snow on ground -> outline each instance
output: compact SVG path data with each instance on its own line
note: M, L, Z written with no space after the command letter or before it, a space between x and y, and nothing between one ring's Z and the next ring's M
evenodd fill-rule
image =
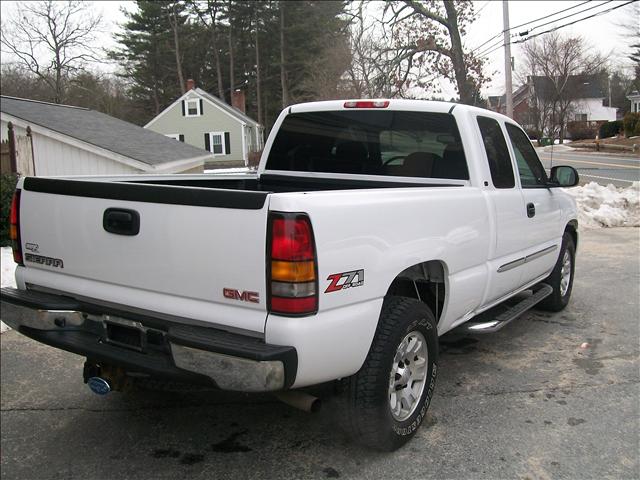
M13 255L10 247L1 247L1 257L0 261L1 265L1 273L0 282L2 287L16 287L15 276L14 276L16 265L13 260ZM0 321L0 333L3 333L10 328Z
M591 228L604 227L640 227L640 182L634 182L630 187L618 188L610 184L606 187L590 181L587 185L565 189L566 192L573 196L577 204L579 216L579 226Z
M253 171L246 167L239 167L237 168L212 169L206 169L205 168L204 173L227 174L250 173L254 172Z

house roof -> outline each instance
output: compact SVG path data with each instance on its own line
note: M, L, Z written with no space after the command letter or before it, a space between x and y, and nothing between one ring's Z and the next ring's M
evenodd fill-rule
M217 97L199 88L195 88L194 91L216 105L220 108L236 118L240 121L255 127L260 125L259 123L248 116L243 112L237 108L230 105L223 101Z
M603 91L601 86L599 77L596 75L577 75L568 77L567 83L563 90L566 92L572 92L573 98L603 98L606 96ZM551 78L544 76L531 76L529 78L532 83L537 96L543 99L551 99L557 91Z
M527 84L523 84L514 91L512 95L514 104L515 105L527 99L528 88ZM502 107L506 105L506 94L495 96L488 96L488 104L490 108L497 108Z
M204 150L183 143L130 123L90 109L5 96L0 96L0 111L29 123L40 126L109 151L138 161L151 166L155 166L170 162L192 160L205 157L210 154Z

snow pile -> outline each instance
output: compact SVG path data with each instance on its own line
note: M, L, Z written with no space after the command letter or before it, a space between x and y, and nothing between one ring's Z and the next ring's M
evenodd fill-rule
M16 265L13 260L12 248L8 247L2 247L1 252L1 271L0 282L2 287L16 287L15 278L15 271ZM3 333L10 328L0 321L0 333Z
M565 189L566 192L573 196L577 203L579 226L592 227L640 227L640 182L635 181L629 188L617 188L611 184L605 187L594 182L581 186Z

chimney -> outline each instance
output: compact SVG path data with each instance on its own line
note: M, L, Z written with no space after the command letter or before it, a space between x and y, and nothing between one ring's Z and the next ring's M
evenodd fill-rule
M232 106L240 110L244 113L246 113L245 95L244 90L238 89L232 92Z
M186 82L186 90L189 91L194 89L195 87L195 83L193 79L188 79Z

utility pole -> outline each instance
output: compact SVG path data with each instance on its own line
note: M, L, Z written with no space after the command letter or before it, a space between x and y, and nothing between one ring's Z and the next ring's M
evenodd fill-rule
M506 115L511 118L513 118L513 108L512 85L512 70L510 41L509 20L508 0L503 0L503 17L504 35L505 57L505 79L506 101Z

